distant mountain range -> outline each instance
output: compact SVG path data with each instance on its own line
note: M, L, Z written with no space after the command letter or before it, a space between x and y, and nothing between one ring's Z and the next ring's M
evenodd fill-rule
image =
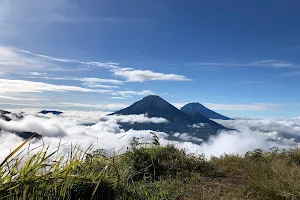
M121 123L122 128L126 130L132 129L137 130L149 130L165 132L171 135L178 133L187 133L193 136L199 137L202 139L208 139L209 136L216 134L219 130L226 129L225 127L217 123L202 115L198 112L194 112L190 114L184 112L178 109L160 97L155 95L150 95L137 102L126 108L118 111L110 115L132 115L145 114L149 117L159 117L167 119L169 123L162 123L158 124L150 123L136 123L132 124L126 123Z
M228 120L232 120L231 118L224 116L211 110L207 108L201 104L197 102L193 103L191 103L187 104L181 108L181 112L182 111L188 114L198 113L208 118L213 119Z

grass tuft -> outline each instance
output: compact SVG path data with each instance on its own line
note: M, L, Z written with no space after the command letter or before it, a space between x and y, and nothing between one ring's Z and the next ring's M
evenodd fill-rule
M179 200L206 199L270 199L279 200L287 199L292 200L300 199L300 149L287 150L274 148L267 152L262 151L258 149L242 155L224 155L218 158L214 157L208 160L201 156L196 156L188 153L184 150L180 150L171 145L161 146L158 137L152 132L153 143L140 143L139 138L134 138L131 146L125 154L107 157L102 150L92 151L90 147L85 151L78 146L72 146L68 153L62 154L60 150L66 147L62 145L52 152L49 145L43 146L33 152L29 150L27 156L22 148L30 141L27 140L6 157L0 165L0 199L18 200L23 199L70 199L74 200L85 199L105 200L120 199L175 199Z

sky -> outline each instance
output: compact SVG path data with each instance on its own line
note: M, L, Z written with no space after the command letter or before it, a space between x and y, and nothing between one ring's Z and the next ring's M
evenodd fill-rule
M147 95L156 94L178 107L190 102L199 102L210 108L230 117L235 116L260 117L282 117L295 118L300 116L300 93L297 89L300 84L300 37L299 14L300 2L296 0L282 1L277 0L251 1L229 0L191 0L187 1L171 0L130 0L126 1L108 0L88 0L84 1L74 0L26 0L22 1L0 0L0 109L35 108L114 111L125 107Z

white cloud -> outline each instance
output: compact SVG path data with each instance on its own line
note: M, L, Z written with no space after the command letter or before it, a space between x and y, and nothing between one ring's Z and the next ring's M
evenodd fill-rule
M121 84L124 82L122 81L113 79L109 79L93 78L73 78L73 80L76 80L84 82L87 84L103 83L119 84Z
M127 99L127 97L110 97L113 99L119 99L124 100L122 99Z
M167 74L155 72L148 70L135 70L131 68L122 68L118 69L115 69L111 71L116 75L119 76L126 78L127 81L131 82L135 82L154 81L158 80L165 81L188 81L192 80L186 77L182 75L172 74Z
M37 75L29 77L27 78L37 79L35 78L41 79L52 80L56 80L73 81L78 81L83 82L84 85L92 86L97 84L98 83L102 83L119 84L123 84L123 81L118 80L114 79L106 79L100 78L86 77L82 78L74 77L70 77L66 76L62 77L48 76L35 76Z
M32 102L6 102L8 101L4 102L2 102L1 100L0 105L11 106L16 107L14 108L20 107L25 108L23 107L27 108L25 107L30 108L41 108L46 105L41 103L36 103L35 101L34 105Z
M75 120L70 120L70 115L68 119L68 117L54 116L50 114L46 116L50 118L41 118L30 115L24 117L24 119L17 121L10 121L8 122L0 119L0 129L11 132L19 132L26 131L39 133L41 135L51 137L63 137L69 135L72 130L76 135L76 128L82 131L84 128L89 129L88 127L83 127L76 125ZM163 118L156 118L158 117L149 118L144 115L134 115L122 116L118 115L116 116L103 116L98 118L96 122L105 126L105 130L108 130L120 132L119 128L116 124L117 122L128 123L167 123L168 121ZM107 125L112 125L112 127L106 126ZM44 116L40 114L37 116ZM93 126L98 126L97 124Z
M58 143L65 144L63 143L72 144L70 143L81 145L86 148L93 143L95 149L103 149L110 150L115 148L117 153L118 152L126 151L126 147L129 146L134 136L143 138L143 140L150 142L152 137L147 130L143 131L137 131L131 130L126 132L119 127L116 121L138 122L151 122L158 123L166 121L159 118L152 118L146 119L145 116L135 116L121 117L115 116L101 118L102 113L96 112L65 112L62 116L46 115L46 118L40 118L30 115L26 116L23 120L16 122L7 122L0 119L0 129L8 131L29 131L36 132L44 136L43 141L32 140L31 147L33 148L43 143L47 144L50 142L52 147L57 147ZM7 149L17 147L22 141L17 137L12 134L1 132L0 137L0 160L8 154ZM96 122L96 124L92 126L81 126L80 123L87 123L90 122ZM158 133L159 138L166 137L166 134L162 133Z
M59 137L66 136L66 132L64 128L60 126L59 125L58 120L49 119L39 118L32 116L26 116L23 120L17 121L10 121L8 122L0 119L0 125L1 129L6 131L13 132L18 131L16 132L21 132L26 131L35 132L45 136ZM66 126L68 125L66 122Z
M9 131L16 130L35 131L45 136L43 139L44 144L50 143L53 148L57 147L58 143L75 144L81 145L84 149L93 143L93 148L109 150L114 149L115 152L119 152L126 151L126 147L130 145L133 137L143 138L143 141L151 142L152 138L150 134L150 130L140 131L131 130L126 132L120 128L117 122L143 122L147 121L156 122L164 122L163 119L146 118L142 115L132 116L113 116L109 117L103 116L107 113L99 112L90 112L66 111L62 116L48 115L43 115L43 119L33 115L39 110L21 110L29 112L23 120L16 122L5 122L0 119L0 128ZM266 150L275 146L287 148L295 147L300 140L300 120L296 119L260 119L258 120L245 120L219 121L224 125L237 130L238 131L223 131L217 136L211 137L209 141L202 143L201 145L193 143L201 141L201 138L184 133L178 133L174 135L184 141L180 142L175 142L168 139L165 133L158 133L161 144L175 143L178 148L184 148L193 153L200 154L204 153L207 156L219 156L225 153L236 153L241 154L254 149L259 148ZM0 135L0 160L9 153L9 148L13 149L23 141L14 134L3 132ZM30 145L32 149L42 144L42 141L32 140ZM97 123L92 126L82 126L81 123Z
M243 123L246 121L235 121L231 122L236 125L232 126L238 131L222 131L218 136L210 138L208 142L204 143L197 149L194 148L193 150L199 153L204 152L207 157L212 156L210 155L219 156L225 153L230 154L243 154L248 151L253 150L258 148L264 150L268 150L273 147L285 148L287 149L292 148L297 146L297 144L294 140L295 137L297 137L299 142L300 133L295 131L295 135L292 135L284 137L284 133L294 128L287 126L283 127L275 121L273 121L273 125L276 124L278 133L275 133L269 130L274 129L270 123L268 126L268 130L263 130L258 126L254 129L246 123ZM228 123L224 121L224 125ZM282 130L284 132L278 132Z
M221 123L225 126L229 128L236 129L240 129L240 127L245 126L252 130L259 131L265 133L274 132L278 133L278 137L289 138L297 138L300 143L300 121L296 119L272 118L266 118L262 119L244 119L224 121L221 121L215 120Z
M15 73L16 71L20 72L21 71L36 70L40 70L45 69L45 65L42 61L38 61L34 59L24 56L13 49L12 48L4 47L0 47L0 71L5 72L10 72Z
M40 78L56 80L71 80L80 81L88 84L103 83L122 84L124 81L110 79L90 78L62 77L40 76L46 74L40 71L75 71L86 70L89 68L86 66L93 67L101 67L109 69L114 75L119 76L125 78L129 82L133 82L156 81L158 80L163 81L190 81L192 80L182 75L172 74L173 73L168 74L156 72L149 70L139 70L132 68L126 68L120 67L120 63L108 62L82 61L72 59L58 58L53 57L41 54L37 54L26 50L22 50L6 47L0 47L0 71L6 72L10 72L14 73L17 71L19 73L23 71L31 71L30 74L34 76L30 78ZM84 68L71 69L57 65L57 62L64 63L73 63L80 64L84 66Z
M84 71L89 70L85 67L86 68L68 68L59 66L56 64L47 60L36 57L31 55L29 56L22 51L19 50L14 48L0 46L0 71L3 72L13 73L30 72L35 71L33 73L36 75L42 71L66 71L66 72L70 71L74 72L75 71Z
M86 62L70 59L65 59L52 57L40 54L36 54L26 50L18 50L20 51L27 54L54 61L60 62L71 63L75 63L92 66L101 67L107 68L111 70L115 75L123 77L127 79L127 81L134 82L155 81L155 80L172 81L187 81L192 80L182 75L172 74L167 74L155 72L148 70L136 70L132 68L125 68L119 67L120 63L108 62L100 62L90 61ZM87 80L80 79L82 80L78 79L78 80L86 82L91 81L96 81L96 79L90 78L90 80L86 79ZM116 84L120 84L120 81L117 83Z
M119 86L106 85L100 84L95 84L83 83L84 86L91 88L104 88L108 89L119 88Z
M47 75L47 73L35 72L29 72L28 74L32 75L33 76L43 76Z
M45 97L43 93L46 92L50 93L53 92L71 92L90 93L94 93L98 94L105 95L114 99L122 99L130 98L134 96L144 96L152 94L156 94L150 90L134 91L128 90L122 91L123 90L116 91L110 90L111 88L107 89L89 88L79 87L75 86L61 85L57 85L39 82L35 82L22 80L16 80L0 79L0 105L4 105L7 107L19 107L34 108L55 108L59 107L64 109L66 108L75 109L92 109L110 111L115 111L129 106L129 104L119 103L105 103L101 101L103 103L87 103L82 100L77 102L75 101L67 100L64 98L53 97L53 95ZM33 105L32 101L35 101Z
M137 91L120 91L104 90L85 88L76 86L60 85L49 84L41 82L35 82L22 80L18 80L0 79L0 93L30 93L51 92L74 92L95 93L108 94L110 95L127 97L135 95L139 95L143 96L151 94L155 94L153 92L149 90Z
M47 72L52 71L74 71L89 69L92 67L101 67L105 68L119 76L125 77L127 81L138 82L160 80L184 81L191 80L182 75L158 73L148 70L136 70L132 68L121 68L119 63L109 62L98 62L88 61L86 62L72 59L58 58L41 54L37 54L26 50L21 50L8 47L0 47L0 71L6 73L18 74L30 78L53 80L70 81L77 81L81 82L82 86L65 84L57 84L45 83L41 81L34 81L22 80L3 79L5 78L0 79L0 93L9 93L13 94L22 93L62 92L72 92L95 93L110 95L114 99L124 99L136 96L141 96L154 95L155 92L145 89L141 91L125 90L121 90L119 85L124 84L125 81L113 79L109 79L94 77L84 77L56 76ZM83 65L83 68L70 68L66 65L62 65L62 63L73 63ZM11 102L11 105L28 106L29 103L25 103L25 101L19 100L23 102ZM9 102L0 102L2 104L9 105ZM40 94L38 99L42 99Z
M144 96L151 95L155 95L155 93L150 90L137 91L133 91L127 90L129 91L118 91L117 90L116 95L121 95L123 97L130 97L134 95Z
M192 127L195 128L202 128L208 125L209 124L203 123L199 123L197 124L193 124Z
M260 61L257 61L249 63L250 67L251 65L256 66L262 66L277 67L279 68L284 67L282 68L289 67L295 67L295 65L291 63L283 62L285 61L273 60L264 60Z
M50 101L46 99L34 98L19 97L9 96L4 96L0 95L0 100L9 100L24 101ZM5 103L3 102L2 102L0 103Z
M174 136L179 138L180 139L185 141L196 142L201 142L204 141L200 138L195 137L191 136L187 133L181 133L183 134L179 133L175 133Z
M169 121L165 119L160 117L152 117L150 118L143 114L139 114L141 115L117 115L107 116L100 118L101 121L116 120L117 122L126 123L132 123L130 124L139 123L157 123L155 124L162 123L166 123Z
M39 82L35 82L22 80L16 80L0 79L0 93L17 93L38 92L52 91L57 92L66 92L70 91L77 92L97 92L102 93L100 92L106 93L106 91L100 90L95 90L74 86L60 85L56 85Z
M55 104L58 106L69 107L88 108L96 108L100 110L109 111L114 111L122 109L130 105L128 104L113 104L109 103L93 104L83 103L65 102L61 102L63 103L59 103Z
M190 63L186 65L191 65L208 66L216 66L235 67L265 67L282 68L286 68L297 67L298 65L291 63L283 61L277 60L260 60L262 61L257 61L246 63L234 63L216 62L200 62Z
M41 54L37 54L27 50L16 50L18 51L29 55L52 61L66 63L75 63L85 65L89 65L98 67L111 68L117 68L119 64L120 63L109 62L105 62L87 61L88 62L76 60L72 59L60 58L53 57Z

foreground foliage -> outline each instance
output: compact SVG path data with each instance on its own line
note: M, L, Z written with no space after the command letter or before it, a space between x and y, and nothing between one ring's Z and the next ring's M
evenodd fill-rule
M107 157L100 151L89 152L90 150L83 151L77 146L71 148L72 150L66 154L61 154L63 145L54 151L49 150L49 146L43 146L38 152L28 151L25 157L23 147L30 139L26 141L6 158L0 165L0 199L79 199L101 199L105 200L114 199L222 199L300 199L300 149L285 151L274 148L267 152L256 150L248 153L243 156L235 155L224 155L219 158L212 158L208 161L202 156L189 155L185 150L178 150L172 145L160 146L158 138L153 133L153 144L141 144L137 138L134 139L131 148L123 155Z

